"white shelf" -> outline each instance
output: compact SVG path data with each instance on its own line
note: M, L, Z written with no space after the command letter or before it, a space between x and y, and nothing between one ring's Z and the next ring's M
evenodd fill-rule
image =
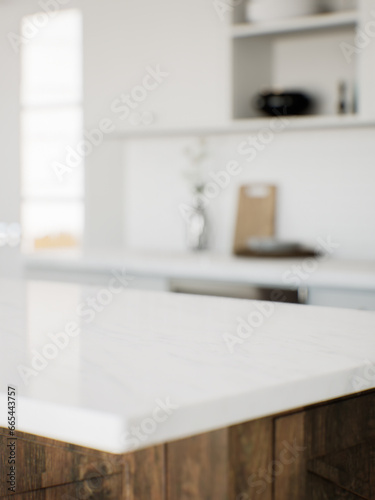
M232 135L255 132L270 126L272 117L261 117L252 119L234 120L224 125L214 126L163 128L150 128L136 129L120 132L115 132L107 136L106 139L111 141L115 140L159 138L201 136ZM289 131L330 129L357 128L375 127L375 120L365 119L352 115L345 116L318 116L284 117L289 122L281 133L285 133Z
M358 11L344 11L346 12L331 13L281 20L273 21L265 23L249 24L251 23L236 24L232 26L231 31L233 38L250 37L278 34L287 34L293 32L299 32L324 29L333 28L337 28L356 25L358 21Z

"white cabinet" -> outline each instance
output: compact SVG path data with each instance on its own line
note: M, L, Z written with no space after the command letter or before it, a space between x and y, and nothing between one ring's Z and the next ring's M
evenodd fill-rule
M308 305L334 307L367 310L375 311L375 291L367 291L343 289L319 288L310 288L308 295Z

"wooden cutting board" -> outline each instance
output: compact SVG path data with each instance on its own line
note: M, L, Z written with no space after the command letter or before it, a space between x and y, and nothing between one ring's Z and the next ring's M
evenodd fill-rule
M233 253L240 254L246 249L249 238L256 237L273 237L275 234L275 224L276 196L277 190L276 186L263 184L249 184L240 187L237 217Z

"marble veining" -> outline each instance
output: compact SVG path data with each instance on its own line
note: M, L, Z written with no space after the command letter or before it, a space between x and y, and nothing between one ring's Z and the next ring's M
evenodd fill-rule
M0 426L6 426L6 392L8 384L16 384L18 392L17 426L19 430L114 453L120 453L191 435L346 395L375 387L375 312L260 303L253 301L193 296L122 289L99 311L81 316L78 308L102 289L70 284L0 281L0 409ZM64 333L65 327L76 324L73 336ZM102 297L111 297L104 291Z

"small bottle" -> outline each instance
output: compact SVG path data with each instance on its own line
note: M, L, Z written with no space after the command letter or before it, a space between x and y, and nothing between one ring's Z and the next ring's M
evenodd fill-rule
M347 93L347 86L346 82L342 81L340 81L338 87L338 104L337 108L338 110L338 114L345 114L348 112Z

